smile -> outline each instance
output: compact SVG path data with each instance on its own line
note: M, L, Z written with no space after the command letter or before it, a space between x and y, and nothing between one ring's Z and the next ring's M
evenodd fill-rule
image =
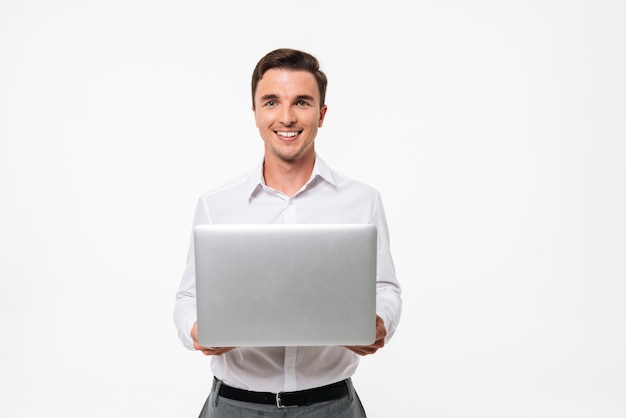
M299 133L300 132L291 131L287 131L283 132L279 131L274 132L279 136L286 138L292 138L298 135Z

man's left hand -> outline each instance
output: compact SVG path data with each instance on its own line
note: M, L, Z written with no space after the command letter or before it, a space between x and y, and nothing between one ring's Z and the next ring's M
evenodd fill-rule
M359 355L363 356L375 353L376 351L384 346L385 342L384 340L387 334L387 330L381 317L377 315L376 320L376 340L373 344L366 346L347 346L345 347Z

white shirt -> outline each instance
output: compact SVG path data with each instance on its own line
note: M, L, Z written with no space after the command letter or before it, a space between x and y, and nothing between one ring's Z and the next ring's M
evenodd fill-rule
M294 223L373 223L378 229L377 284L377 313L383 320L387 330L386 343L395 332L401 313L401 292L390 252L388 229L380 195L375 189L330 169L322 159L317 157L310 180L296 194L290 197L265 185L262 173L262 162L253 170L223 186L201 195L198 201L192 228L200 224L255 223L259 224ZM213 375L223 380L225 384L248 390L274 392L301 390L333 383L353 376L361 357L344 347L239 347L219 356L211 356L211 370ZM195 272L193 238L190 243L185 270L176 297L174 320L180 339L189 350L194 349L190 333L196 318Z

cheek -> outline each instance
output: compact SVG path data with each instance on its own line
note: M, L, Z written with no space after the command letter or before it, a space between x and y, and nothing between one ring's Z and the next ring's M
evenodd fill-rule
M255 125L257 128L261 128L265 125L263 116L262 112L255 111L253 108L253 112L255 123Z
M271 122L270 118L262 113L256 113L255 115L255 119L256 127L260 129L266 128L270 126L271 126Z

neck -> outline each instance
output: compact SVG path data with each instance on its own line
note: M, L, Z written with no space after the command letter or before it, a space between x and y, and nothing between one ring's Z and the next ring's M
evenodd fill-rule
M307 159L295 161L287 161L271 158L266 154L263 167L263 174L266 185L287 195L292 196L302 188L310 178L315 161L315 155L313 154Z

